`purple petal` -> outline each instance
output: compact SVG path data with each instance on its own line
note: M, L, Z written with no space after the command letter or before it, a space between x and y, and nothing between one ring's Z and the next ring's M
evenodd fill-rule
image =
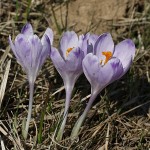
M64 58L65 60L67 56L66 57L66 53L67 49L71 48L75 48L75 47L79 46L79 43L77 34L73 31L68 31L64 33L61 39L60 44L60 52L61 54Z
M29 38L29 42L31 45L31 53L32 61L31 59L32 66L31 66L34 70L35 68L39 70L38 66L40 65L37 65L41 63L39 60L41 56L42 50L43 47L41 42L38 36L36 35L33 36Z
M84 52L84 56L86 56L86 54L94 52L93 51L93 46L95 43L98 37L97 35L93 34L90 35L90 33L88 33L84 35L80 35L79 38L80 44L81 46L80 47L83 52Z
M25 35L26 36L34 35L33 34L33 29L30 23L26 23L28 24L24 25L21 31L21 33Z
M20 54L20 50L19 52L18 50L13 43L10 36L9 37L9 43L11 48L13 52L16 57L18 63L22 66L24 71L27 72L27 69L28 71L26 64L25 66L25 62L23 58L22 60L23 57L21 53Z
M92 43L90 44L94 45L98 38L98 35L92 34L91 34L89 38L89 44Z
M43 36L43 42L44 40L43 44L44 42L43 48L41 54L41 55L40 66L39 64L40 68L41 68L47 57L50 56L51 50L51 46L49 38L45 33L45 36Z
M31 49L31 45L23 34L19 34L16 38L15 41L15 45L14 43L16 50L16 52L18 56L20 59L17 61L21 60L21 62L19 62L24 68L27 73L27 70L32 66L32 62Z
M46 51L46 53L50 54L51 50L51 42L48 36L46 35L48 34L44 34L42 38L41 42L44 48L44 51Z
M99 74L99 62L98 57L92 54L92 53L88 53L90 54L87 54L83 60L82 64L83 68L83 71L86 77L90 83L93 90L94 85L97 91L98 89L99 91L99 85L98 80L99 76L98 78Z
M116 45L114 54L113 56L118 58L118 60L119 58L123 66L124 72L124 74L127 72L134 58L135 54L135 46L133 42L131 41L133 40L127 39L121 42L117 45Z
M99 92L109 84L116 80L121 76L123 72L123 68L121 62L116 58L111 59L106 65L102 66L100 64L98 57L90 53L91 54L87 54L86 56L83 60L83 69L84 73L91 85L93 91L98 92L99 90Z
M110 64L113 70L113 75L111 81L111 83L118 79L122 76L124 72L123 67L121 61L117 58L113 58L109 60L108 63L109 64Z
M56 48L52 47L51 49L51 53L50 56L53 63L55 67L59 73L62 77L63 78L66 74L67 76L67 71L66 64L64 60L61 56L59 52Z
M88 42L87 53L93 53L93 49L95 49L93 47L98 37L97 35L93 34L92 33L89 37Z
M11 36L9 36L9 43L12 50L17 59L17 60L21 61L19 55L17 53L15 46L12 41L11 38Z
M81 74L82 72L82 61L84 57L84 55L83 51L79 48L74 48L69 54L67 58L66 59L66 65L70 72L71 71L75 73L73 74Z
M110 51L113 55L114 47L114 43L110 34L109 33L105 33L101 35L97 38L97 39L94 46L94 54L100 59L105 59L105 56L101 54L103 53L101 52Z
M87 53L87 42L89 33L85 34L87 35L83 35L83 34L79 36L79 46L84 53L85 56Z
M50 41L51 45L53 45L53 37L54 37L52 29L48 28L47 28L41 40L42 44L43 45L44 45L45 39L45 35L47 35Z
M88 34L82 35L79 36L79 40L80 46L79 46L84 53L84 55L85 57L88 52L88 41L90 34L91 33L86 33ZM93 49L90 49L90 51L91 53Z

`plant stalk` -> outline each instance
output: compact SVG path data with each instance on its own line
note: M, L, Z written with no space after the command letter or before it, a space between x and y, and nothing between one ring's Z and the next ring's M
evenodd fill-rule
M29 124L31 119L32 110L33 98L34 86L34 82L29 82L29 89L30 93L29 100L28 113L26 124L25 128L25 132L23 134L24 138L27 139L28 132L29 128Z
M61 141L62 139L63 134L67 119L69 107L71 98L71 96L73 88L71 87L67 87L65 88L66 92L66 97L65 104L65 108L63 116L61 125L58 131L56 139L58 140L56 141Z
M91 96L87 105L84 111L77 121L74 126L71 134L71 138L72 140L76 139L79 133L80 128L82 125L91 107L94 101L98 94L98 92L93 92L92 91Z
M41 144L42 142L42 132L44 119L44 115L45 115L48 102L49 98L50 91L51 87L49 85L49 90L48 90L46 99L44 103L44 108L42 109L44 109L41 113L40 121L40 125L38 135L38 143Z

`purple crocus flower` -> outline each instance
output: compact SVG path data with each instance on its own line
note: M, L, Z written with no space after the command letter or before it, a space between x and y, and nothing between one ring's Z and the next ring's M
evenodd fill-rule
M65 108L63 116L63 120L57 135L57 140L61 140L65 126L67 118L69 106L71 98L72 91L74 87L74 85L79 76L83 73L82 65L82 61L84 57L85 54L84 53L82 50L83 45L82 45L84 40L87 40L83 37L85 36L79 36L79 39L77 35L74 31L68 31L64 33L60 41L60 45L59 50L53 47L51 51L51 59L54 65L61 76L63 80L66 93Z
M49 27L46 31L41 40L39 38L37 35L33 34L33 30L31 24L27 23L22 29L20 35L19 33L15 39L14 44L12 41L10 35L9 38L9 43L12 50L18 62L22 67L25 72L26 72L30 87L30 91L29 106L28 115L25 129L24 138L27 138L29 124L31 117L32 107L33 99L34 83L39 72L44 62L50 53L51 47L50 43L53 41L53 33L51 29Z
M72 131L71 138L73 138L77 137L80 128L86 116L92 105L92 104L97 96L106 86L122 77L128 70L134 58L135 54L135 46L131 39L127 39L119 43L118 45L114 46L114 43L110 34L109 33L105 33L98 37L98 38L94 45L94 49L92 53L87 54L83 60L83 70L86 77L90 83L91 85L91 96L87 105L83 113L78 120L75 125Z

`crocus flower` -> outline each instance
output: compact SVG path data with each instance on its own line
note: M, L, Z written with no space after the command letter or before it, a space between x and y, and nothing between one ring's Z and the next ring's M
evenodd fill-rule
M63 133L67 118L70 101L73 88L74 88L74 85L79 76L83 73L82 65L82 61L84 57L84 53L82 50L83 45L82 45L84 40L85 40L84 36L79 36L79 39L77 35L74 31L68 31L64 33L60 41L60 45L59 50L53 47L51 51L51 59L55 67L61 76L63 80L66 93L65 108L63 116L63 120L57 135L57 140L61 140L62 138Z
M9 38L9 43L12 50L19 64L20 64L27 75L30 87L30 93L29 104L28 115L25 129L24 138L27 138L29 124L31 117L32 107L33 99L34 83L39 72L45 60L48 56L50 52L51 48L51 44L50 46L51 41L53 41L53 33L51 29L49 27L46 31L41 40L39 38L37 35L33 34L33 30L31 24L27 23L22 29L20 35L19 33L15 39L14 44L12 41L10 35Z
M87 54L83 60L83 70L86 77L90 83L91 85L91 96L87 105L83 113L77 121L72 131L71 136L72 139L77 137L80 128L86 116L92 105L92 104L97 96L106 86L122 77L128 70L134 58L135 54L135 46L131 39L127 39L119 43L118 45L114 46L114 43L110 34L109 33L105 33L98 37L98 38L94 45L94 49L92 53Z

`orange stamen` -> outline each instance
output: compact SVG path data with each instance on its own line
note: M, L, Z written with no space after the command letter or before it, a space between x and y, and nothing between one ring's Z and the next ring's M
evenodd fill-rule
M102 52L102 56L103 55L106 57L105 60L104 64L106 64L112 56L112 52L108 51L104 51L106 52Z
M68 48L66 52L66 56L68 56L70 52L74 47L72 48Z

